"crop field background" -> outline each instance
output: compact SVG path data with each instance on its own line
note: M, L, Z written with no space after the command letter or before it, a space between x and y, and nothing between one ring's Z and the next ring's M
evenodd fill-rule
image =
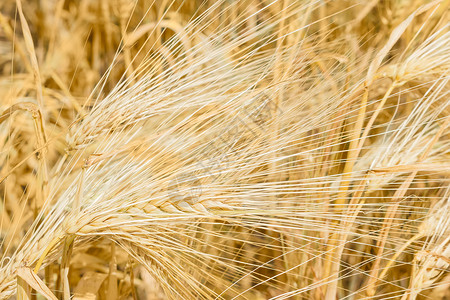
M0 299L104 299L327 299L421 299L450 300L450 3L444 0L0 0Z

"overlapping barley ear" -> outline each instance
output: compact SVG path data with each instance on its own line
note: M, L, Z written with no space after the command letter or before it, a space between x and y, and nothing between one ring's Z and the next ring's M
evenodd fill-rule
M35 293L48 299L351 299L445 299L450 296L449 187L450 163L450 42L449 1L295 1L291 0L185 1L22 1L0 3L0 92L2 113L0 117L1 242L0 299L36 299Z

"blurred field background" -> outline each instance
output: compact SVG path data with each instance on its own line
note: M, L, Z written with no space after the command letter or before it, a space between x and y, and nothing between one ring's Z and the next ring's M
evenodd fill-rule
M450 83L450 1L400 0L239 0L158 0L1 0L0 13L0 299L402 299L450 299Z

